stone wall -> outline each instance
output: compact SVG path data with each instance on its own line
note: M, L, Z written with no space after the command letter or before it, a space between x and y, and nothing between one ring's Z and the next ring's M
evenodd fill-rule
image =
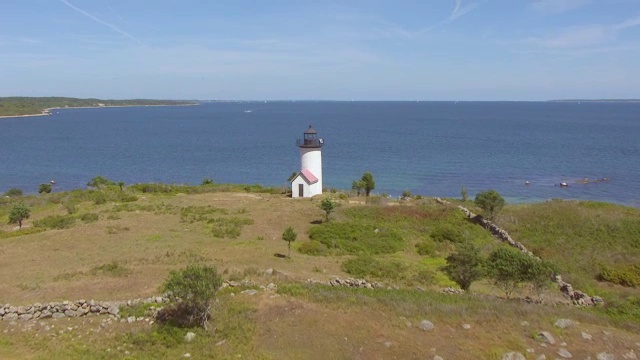
M522 244L512 239L506 230L502 229L491 221L484 219L481 215L475 214L463 206L460 205L456 207L462 211L469 220L483 227L491 232L495 237L513 247L516 248L530 256L538 258ZM590 296L587 294L578 290L574 290L572 285L562 280L561 275L557 274L551 279L558 285L561 292L571 300L573 304L584 306L603 304L603 299L598 296ZM451 205L451 203L436 197L435 201L440 204L445 205Z
M149 298L120 301L101 302L92 300L82 300L44 303L36 303L31 305L21 306L14 306L7 304L0 306L0 317L1 321L22 320L73 317L79 317L104 315L116 318L120 317L119 312L120 306L132 306L140 304L155 303L161 304L169 302L169 298L165 296L158 296Z

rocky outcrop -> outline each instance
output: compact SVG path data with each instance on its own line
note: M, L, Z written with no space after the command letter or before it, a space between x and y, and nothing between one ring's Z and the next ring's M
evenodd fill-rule
M169 298L165 296L157 296L130 300L102 302L91 300L82 300L44 303L36 303L31 305L21 306L14 306L7 304L0 306L0 320L4 321L17 320L30 320L52 318L79 317L83 317L103 315L115 318L120 318L120 307L125 306L132 306L140 304L156 303L160 304L169 302Z

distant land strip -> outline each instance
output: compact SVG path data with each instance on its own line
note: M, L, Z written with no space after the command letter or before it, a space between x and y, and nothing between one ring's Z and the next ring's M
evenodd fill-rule
M170 106L195 105L199 103L195 101L167 100L135 99L127 100L106 100L91 98L85 99L65 97L0 97L0 117L39 116L46 115L50 115L50 110L58 108L89 108L112 107L135 106Z
M612 102L617 103L636 102L640 102L640 99L559 99L557 100L549 100L549 102L583 102L587 103L600 102L605 102L609 103Z

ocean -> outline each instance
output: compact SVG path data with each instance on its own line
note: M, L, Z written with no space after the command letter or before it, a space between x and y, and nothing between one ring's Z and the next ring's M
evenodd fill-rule
M481 190L496 189L510 202L533 202L555 198L606 201L640 207L640 103L569 102L404 102L256 101L252 102L210 102L195 106L76 109L54 110L52 116L0 119L0 193L16 186L26 193L36 193L39 184L55 180L54 191L84 188L90 179L98 175L127 183L154 182L199 184L206 176L218 182L285 186L290 173L299 170L300 162L296 142L311 123L323 140L323 183L328 188L346 189L366 171L372 172L376 182L374 193L398 196L405 190L427 196L460 197L461 188L466 187L471 197ZM569 187L557 186L562 182L568 183Z

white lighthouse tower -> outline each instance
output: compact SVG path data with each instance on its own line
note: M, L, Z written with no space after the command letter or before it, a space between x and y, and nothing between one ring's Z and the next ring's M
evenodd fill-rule
M323 140L318 138L317 131L310 126L304 133L303 139L297 139L297 145L300 149L301 165L301 170L291 182L292 197L311 197L315 195L322 194L322 158L321 154L322 150Z

